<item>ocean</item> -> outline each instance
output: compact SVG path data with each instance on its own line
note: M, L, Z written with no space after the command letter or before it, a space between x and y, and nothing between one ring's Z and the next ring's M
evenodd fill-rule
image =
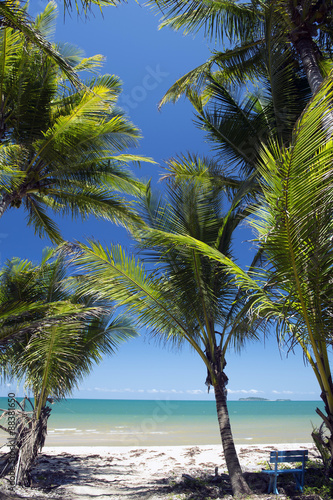
M48 422L48 434L45 446L135 446L220 444L220 439L215 405L215 401L127 400L69 399L52 405L52 412ZM315 411L316 407L323 409L323 403L318 401L229 401L228 405L235 444L307 443L311 442L312 425L319 426L322 421ZM0 398L0 408L6 408L8 398ZM6 434L0 433L0 445L6 443Z

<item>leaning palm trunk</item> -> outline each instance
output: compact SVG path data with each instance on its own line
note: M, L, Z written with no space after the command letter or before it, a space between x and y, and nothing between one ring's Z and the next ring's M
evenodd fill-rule
M15 485L26 486L30 486L31 482L31 471L36 460L38 453L44 445L47 432L47 422L51 411L50 407L44 406L41 411L39 418L37 418L35 413L18 410L15 411L16 415L16 429L9 441L10 452L5 455L1 463L0 477L6 476L9 472L14 471L15 479Z
M47 423L51 410L49 407L43 407L40 415L38 419L34 416L32 420L30 428L25 431L18 443L18 450L19 448L18 459L16 465L15 482L17 485L26 486L30 486L31 482L30 474L37 457L38 453L44 445L47 432Z
M313 95L318 91L320 86L324 80L319 67L316 52L316 48L310 36L305 36L294 41L294 45L300 56L307 78L310 87ZM322 124L323 130L327 131L327 137L330 138L333 136L333 107L330 106L330 112L326 114L322 118Z
M231 429L229 415L227 405L227 394L226 385L222 379L227 379L223 372L219 380L214 386L216 405L220 432L224 454L228 471L234 497L238 497L242 495L247 495L251 494L251 491L243 476L242 472L235 447Z

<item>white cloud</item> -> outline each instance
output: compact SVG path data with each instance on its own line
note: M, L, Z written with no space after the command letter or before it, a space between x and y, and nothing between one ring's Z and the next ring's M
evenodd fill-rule
M132 392L136 392L128 388L122 389L104 388L98 387L94 387L94 389L85 389L88 390L92 390L98 392L111 393L115 393Z
M238 393L245 394L257 394L265 392L263 391L254 389L246 390L242 389L240 390L236 390L228 389L228 393L233 394L240 394Z
M281 394L290 395L306 396L310 396L314 395L319 396L317 395L319 394L314 391L305 392L301 391L292 391L284 390L282 391L272 390L272 393L277 395Z
M107 393L122 394L126 393L137 394L164 394L179 395L183 394L196 395L204 394L204 391L200 389L183 390L169 389L155 389L157 388L149 389L136 389L134 390L130 388L125 388L121 389L102 387L95 387L93 388L89 387L87 388L81 388L80 391L86 391L100 393Z
M183 391L174 389L167 389L169 390L161 389L150 389L145 392L152 394L183 394Z

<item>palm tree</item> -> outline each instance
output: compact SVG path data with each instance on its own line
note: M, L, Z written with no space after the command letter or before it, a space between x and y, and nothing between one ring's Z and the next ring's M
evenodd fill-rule
M312 94L316 93L331 69L332 49L332 27L333 2L296 0L297 2L278 1L241 3L229 0L225 2L205 0L203 2L195 0L189 2L180 0L150 0L150 4L157 6L163 14L162 26L168 26L178 30L184 30L186 34L204 29L205 36L215 43L227 41L228 48L223 51L214 51L208 61L184 75L170 88L162 99L161 104L170 101L174 102L183 94L190 95L192 91L204 88L216 63L220 82L227 87L247 89L251 85L263 86L262 75L263 67L270 76L273 65L278 71L279 77L284 79L287 90L294 73L300 71L305 75ZM333 111L322 120L322 125L329 135L333 135ZM282 114L290 114L290 94L286 102L280 99ZM279 95L274 88L274 81L270 80L275 100ZM281 97L287 92L283 91Z
M48 249L44 254L41 264L36 266L30 262L17 259L8 261L2 271L0 279L0 296L8 310L8 303L14 307L14 314L1 318L0 344L1 348L0 355L3 378L13 379L25 382L25 386L33 395L33 402L29 400L31 407L26 408L20 403L16 412L16 424L12 447L16 456L13 464L13 451L4 458L2 474L6 474L12 467L16 465L16 484L29 484L29 474L38 452L44 444L47 428L47 422L51 409L47 403L55 399L60 400L69 394L82 378L90 372L94 365L99 363L104 355L114 354L118 345L125 340L134 336L135 332L129 320L122 316L112 318L112 308L104 302L94 300L90 297L79 299L73 288L67 288L65 281L67 268L64 256ZM15 306L23 301L32 307L20 315L15 314Z
M253 78L262 64L261 59L262 48L266 46L270 50L278 43L283 44L283 52L288 58L292 56L296 64L300 63L307 77L312 93L316 92L322 82L326 71L322 63L329 60L331 55L332 37L332 2L328 2L299 0L291 3L284 0L261 2L240 3L229 0L223 2L206 0L202 1L193 0L189 2L181 0L150 0L150 4L158 8L163 14L162 26L169 26L176 30L184 30L186 34L195 33L203 29L206 37L215 42L227 40L229 48L223 52L216 52L209 61L194 70L177 83L184 84L186 79L204 77L203 73L217 61L225 67L226 78L233 78L244 81L244 76Z
M155 238L168 246L184 245L222 265L229 276L234 276L234 283L248 295L246 311L252 319L263 318L267 325L274 323L277 328L280 342L284 341L291 347L298 344L303 351L305 360L311 366L320 387L320 394L325 406L325 413L317 409L329 433L328 438L322 444L328 448L333 466L333 386L329 352L332 346L333 316L332 306L333 302L332 270L333 264L332 214L333 206L332 173L333 143L322 129L322 117L330 113L330 105L333 95L332 74L312 99L295 126L291 143L285 146L273 141L261 153L259 172L262 177L262 194L259 199L251 222L257 233L258 242L267 259L266 267L246 273L226 255L200 239L184 235L156 231Z
M0 33L0 88L2 99L0 118L0 154L2 174L0 178L0 217L9 208L23 206L27 212L28 222L40 236L47 234L52 242L61 242L60 230L48 214L49 210L65 215L79 216L84 219L91 214L108 219L120 221L133 217L129 203L116 192L138 195L142 190L142 184L135 179L127 169L128 162L143 160L139 156L124 154L123 150L136 145L140 134L138 129L128 120L117 106L117 99L122 87L119 78L109 75L95 77L85 86L75 90L67 85L62 78L62 73L53 61L45 57L43 52L27 42L21 34L11 28L5 28ZM93 69L101 64L101 56L83 59L66 45L67 59L71 61L76 71ZM36 20L36 26L46 35L52 28L56 14L55 6L52 2Z
M321 416L329 432L329 437L326 443L333 464L333 387L329 353L332 343L333 317L332 313L333 295L332 270L333 266L332 215L333 201L332 174L333 145L331 140L327 141L321 127L323 117L328 116L333 93L331 76L318 92L296 125L293 139L289 147L280 147L276 144L262 152L260 170L264 179L263 194L252 221L253 226L269 260L270 266L266 269L265 276L268 287L273 289L274 306L279 308L281 338L288 340L292 347L295 343L301 346L306 360L313 370L321 390L321 397L325 406L325 414L317 408L317 413Z
M141 261L125 254L120 247L103 248L100 244L92 242L88 245L80 245L82 252L77 258L77 262L85 272L79 282L78 289L83 294L89 290L100 300L114 300L126 307L129 313L137 317L139 324L147 327L157 339L179 346L187 342L197 353L207 368L206 385L214 387L218 419L223 448L234 494L239 495L251 492L243 477L233 440L227 406L227 376L225 372L227 352L233 346L240 348L247 338L255 337L254 328L249 328L244 319L237 316L243 300L222 266L204 257L195 250L163 242L163 234L186 234L227 255L231 255L233 233L244 217L243 211L236 208L228 210L224 209L222 192L211 183L198 183L192 179L169 185L167 202L154 201L149 190L141 214L147 226L134 232L134 236L149 263L154 263L153 271L147 271ZM192 162L193 171L198 167Z

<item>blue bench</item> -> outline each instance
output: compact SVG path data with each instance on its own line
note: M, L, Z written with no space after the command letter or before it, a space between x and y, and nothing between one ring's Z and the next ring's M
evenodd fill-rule
M268 474L270 478L268 493L279 494L277 488L277 479L279 475L283 474L292 473L296 481L296 489L302 491L304 485L305 463L308 459L308 450L287 450L285 451L272 451L270 454L270 463L274 465L274 469L266 470L262 470L262 472ZM278 469L278 465L282 463L290 463L292 462L301 462L301 467L296 469Z

